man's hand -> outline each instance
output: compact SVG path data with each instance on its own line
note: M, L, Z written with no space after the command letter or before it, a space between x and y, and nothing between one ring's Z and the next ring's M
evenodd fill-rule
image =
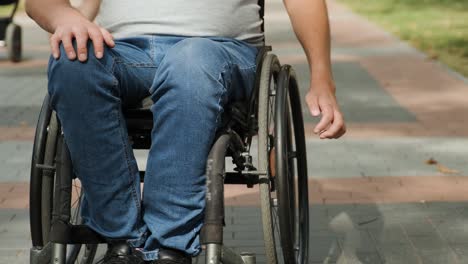
M71 61L77 58L82 62L87 60L87 43L89 39L93 42L95 52L95 56L99 59L103 57L104 47L104 43L111 47L115 46L112 35L105 29L101 27L81 16L75 16L71 17L65 18L58 23L54 33L50 36L50 44L53 56L57 59L60 57L60 53L59 46L62 41L67 56ZM72 42L75 38L77 47L75 52Z
M314 133L319 134L321 139L329 139L341 137L346 131L345 125L342 113L340 111L336 99L334 86L332 81L325 82L312 82L311 88L307 94L305 99L312 116L318 116L322 114L321 121L314 127Z
M26 0L25 5L25 9L28 15L34 20L45 30L52 34L50 38L50 44L53 56L57 59L61 56L59 46L62 42L68 59L73 60L77 58L81 61L85 61L88 55L87 48L87 43L90 38L93 43L96 58L102 58L104 50L104 43L111 47L115 45L112 35L106 30L91 22L96 14L101 0L86 0L82 6L82 10L80 11L72 7L69 0ZM74 38L76 41L77 47L76 52L73 46Z

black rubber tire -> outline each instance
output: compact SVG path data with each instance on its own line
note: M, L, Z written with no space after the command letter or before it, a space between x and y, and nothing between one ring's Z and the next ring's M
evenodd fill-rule
M277 202L278 206L278 216L282 250L285 263L307 263L308 255L308 192L307 163L305 145L305 138L299 92L294 72L289 65L283 65L279 74L275 108L276 113L274 142L276 162L276 174L275 181Z
M30 228L33 247L42 248L44 245L42 222L42 193L43 171L42 169L37 167L37 164L43 164L46 145L48 127L52 113L52 110L49 105L49 98L47 94L44 100L39 116L36 129L33 147L33 151L31 163L30 186L30 194L29 198L30 210Z
M12 23L10 23L7 27L5 37L6 45L8 53L8 57L10 61L15 62L17 62L21 61L22 53L22 30L20 26L16 24Z

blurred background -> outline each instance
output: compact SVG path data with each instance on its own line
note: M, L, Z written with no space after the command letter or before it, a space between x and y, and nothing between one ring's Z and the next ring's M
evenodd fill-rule
M338 100L347 121L348 133L340 140L319 140L311 131L317 119L311 117L303 101L307 140L310 202L310 263L468 263L468 80L468 0L328 0L332 39L332 60ZM28 263L30 240L28 210L29 171L33 139L38 113L47 88L46 70L49 55L48 36L25 14L21 4L13 20L22 30L22 55L19 62L11 62L11 50L7 47L0 48L0 263ZM226 187L227 218L226 243L239 250L256 251L260 264L264 260L256 188ZM282 62L292 64L297 73L303 95L310 89L307 61L290 25L288 17L280 0L266 0L266 39ZM11 8L0 7L0 16L8 16ZM138 155L139 162L144 165L144 155ZM0 40L2 46L11 42Z

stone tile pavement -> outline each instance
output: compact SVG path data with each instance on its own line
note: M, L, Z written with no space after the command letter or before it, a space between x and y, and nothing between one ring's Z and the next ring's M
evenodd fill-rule
M316 119L311 118L304 107L306 125L311 212L310 227L310 263L404 263L468 263L468 177L467 158L468 146L468 97L464 96L468 88L467 80L406 44L334 1L329 1L333 48L332 57L339 101L348 122L348 134L340 141L320 141L311 132ZM37 114L46 91L46 68L48 57L47 35L22 13L15 18L23 26L24 38L25 60L17 65L4 60L6 54L0 50L0 263L28 263L30 242L28 211L28 184L32 143ZM226 189L226 244L240 251L245 250L257 252L259 262L264 263L258 205L258 190L228 185ZM282 62L292 64L299 77L302 95L307 92L309 80L306 60L295 38L280 0L268 1L266 19L267 39ZM140 168L145 166L145 152L137 152ZM429 158L438 162L433 165L426 164Z
M367 263L371 264L390 263L400 264L405 263L468 263L468 237L466 220L468 213L465 203L461 202L451 203L431 202L426 203L384 204L362 204L348 205L334 204L330 205L314 204L310 209L310 263ZM226 209L226 220L225 237L226 245L231 246L239 252L246 251L257 253L258 263L264 263L265 258L262 249L262 237L259 207L231 206ZM0 214L0 263L28 263L30 238L28 229L29 221L27 209L1 209ZM203 263L200 257L199 263Z

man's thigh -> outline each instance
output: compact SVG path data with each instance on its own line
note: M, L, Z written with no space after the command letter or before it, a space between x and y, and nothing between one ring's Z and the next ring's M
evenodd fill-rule
M228 100L239 100L249 96L254 84L256 65L257 48L251 46L244 42L228 38L215 37L205 38L194 37L192 38L184 38L167 47L162 52L164 53L158 64L158 69L155 76L155 80L151 91L156 102L159 98L158 94L167 93L168 83L172 91L179 91L181 96L190 95L195 99L199 97L209 98L219 93L220 88ZM165 37L156 37L155 42L157 47L159 42L164 48ZM171 40L175 37L167 37Z
M113 94L119 97L124 105L130 105L138 103L141 99L149 95L148 91L153 81L156 68L155 62L152 57L152 42L150 36L135 37L115 40L115 47L111 48L106 46L104 52L103 58L97 59L94 54L94 48L91 41L88 42L88 58L84 63L77 60L69 60L61 44L61 55L59 59L51 58L49 62L49 81L58 85L53 85L56 89L49 92L53 93L58 92L70 93L73 94L73 90L77 90L77 93L83 94L83 86L89 87L89 89L102 89L111 90ZM105 82L106 79L111 81Z

